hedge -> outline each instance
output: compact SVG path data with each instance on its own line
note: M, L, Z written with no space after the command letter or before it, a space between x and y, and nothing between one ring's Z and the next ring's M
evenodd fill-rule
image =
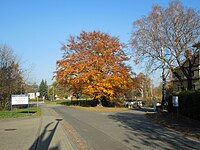
M72 105L78 106L89 107L96 107L99 103L99 101L97 100L70 100L72 101L61 102L60 104L69 106ZM112 107L117 106L117 103L104 99L101 100L101 105L105 107Z
M72 101L62 102L60 104L69 106L70 105L80 106L87 107L93 107L97 106L98 102L97 100L70 100Z
M176 112L176 108L172 106L172 96L178 96L179 107L178 108L180 114L186 116L190 118L195 119L200 121L200 90L196 91L184 91L179 93L175 93L172 95L167 97L168 105L168 112Z

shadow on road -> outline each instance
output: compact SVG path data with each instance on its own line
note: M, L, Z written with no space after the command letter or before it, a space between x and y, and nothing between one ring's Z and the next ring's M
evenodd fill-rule
M132 110L144 112L154 112L154 109L152 108L133 108Z
M53 147L49 149L50 144L54 135L58 125L61 120L62 122L62 119L56 119L57 123L56 124L52 130L48 130L49 126L54 123L52 122L48 123L45 127L43 131L39 137L37 138L29 149L30 150L59 150L59 144L54 147ZM47 134L49 134L47 138L45 140L45 134L49 133Z
M161 149L165 150L170 149L199 149L200 145L200 142L189 139L173 131L163 127L150 121L144 114L145 113L135 111L134 113L132 112L122 112L113 114L108 116L111 119L117 122L121 122L119 126L124 127L127 132L125 133L127 138L123 140L125 141L124 142L130 145L131 144L132 149L144 149L139 146L139 145L143 145L147 148L152 149Z

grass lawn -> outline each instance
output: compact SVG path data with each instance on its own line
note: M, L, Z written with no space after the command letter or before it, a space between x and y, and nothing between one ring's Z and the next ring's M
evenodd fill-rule
M0 119L9 118L14 118L25 117L36 116L40 116L41 114L41 109L38 107L31 107L31 108L15 109L13 109L11 113L11 111L0 111Z
M46 104L52 104L56 105L57 104L61 104L63 102L61 101L50 101L46 100L45 103Z

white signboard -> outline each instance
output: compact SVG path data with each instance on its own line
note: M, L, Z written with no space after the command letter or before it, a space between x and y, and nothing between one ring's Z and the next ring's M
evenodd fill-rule
M39 97L40 96L40 92L36 92L36 97Z
M172 98L172 102L174 107L178 107L179 106L178 103L178 96L173 96Z
M28 94L22 94L24 95L20 94L22 95L12 95L11 98L11 104L14 105L28 104L29 104L29 101Z

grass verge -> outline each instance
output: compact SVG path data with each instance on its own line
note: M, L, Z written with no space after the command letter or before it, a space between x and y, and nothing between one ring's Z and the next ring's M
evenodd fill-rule
M40 116L41 114L41 109L38 107L31 107L31 108L15 109L13 109L11 113L11 111L0 111L0 119L11 118L19 118L35 116Z
M111 107L103 107L99 106L95 107L88 107L74 106L69 106L73 108L78 108L91 111L107 112L116 112L121 111L130 110L130 108L125 108Z
M50 101L46 100L45 103L46 104L53 104L54 105L61 104L67 101Z

